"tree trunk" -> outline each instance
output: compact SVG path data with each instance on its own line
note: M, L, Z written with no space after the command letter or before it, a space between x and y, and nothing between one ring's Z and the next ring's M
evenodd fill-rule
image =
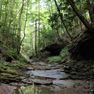
M56 0L54 0L56 7L60 17L61 21L63 25L66 30L67 35L69 36L72 41L72 37L68 31L66 26L63 20L63 16L60 11L59 7Z
M21 9L19 15L18 26L19 24L18 29L17 39L18 37L17 41L18 39L17 49L17 53L20 54L21 46L21 27L22 27L21 23L22 15L24 7L24 0L22 0L22 4Z
M37 44L38 40L37 39L38 36L37 33L38 35L37 30L37 20L35 20L35 56L37 56Z
M93 31L93 27L85 18L81 13L76 6L74 2L74 0L67 0L71 6L74 12L78 17L85 26L89 31Z

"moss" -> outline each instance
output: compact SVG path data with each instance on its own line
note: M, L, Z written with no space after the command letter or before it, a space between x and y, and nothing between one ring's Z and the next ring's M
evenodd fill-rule
M5 83L16 82L17 82L21 81L21 77L25 77L24 73L21 71L21 68L26 67L24 66L28 66L26 64L22 65L24 64L19 62L19 63L12 64L14 63L9 63L4 61L0 61L0 81Z
M58 63L64 61L67 57L68 59L69 54L68 49L66 46L65 49L64 47L60 53L60 55L56 56L48 57L48 60L47 58L48 62L53 63L51 62L56 63Z
M25 86L27 87L22 86L19 90L17 90L12 94L29 94L34 93L35 88L38 88L33 85L30 86Z
M69 54L68 49L66 46L65 49L64 47L60 53L61 58L62 56L62 59L66 58Z
M54 56L52 57L48 57L48 59L47 59L49 63L56 63L61 62L62 58L59 56Z
M6 74L17 75L23 75L22 72L20 72L22 68L24 68L29 65L26 64L24 63L17 62L13 64L14 63L9 63L4 61L0 61L0 73L8 73ZM2 74L0 74L0 75L1 75Z

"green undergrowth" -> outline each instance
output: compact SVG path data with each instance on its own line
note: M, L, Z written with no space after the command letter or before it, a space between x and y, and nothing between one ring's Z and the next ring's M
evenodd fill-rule
M9 63L11 62L0 61L0 81L4 83L18 82L20 82L22 78L20 77L26 77L26 76L23 71L23 69L27 67L28 66L27 63L23 62L21 62L17 61L13 62Z
M3 44L4 45L0 45L0 71L2 69L6 69L4 70L9 69L19 69L24 67L27 63L26 59L20 54L17 54L17 52L15 48L7 47Z
M16 77L18 79L22 76L24 76L25 77L23 69L24 69L29 66L26 62L15 61L10 63L11 62L1 61L0 62L0 80L4 80L2 81L6 80L6 81L10 80L14 80L15 79L16 81Z
M0 61L0 73L5 73L9 74L16 75L20 74L21 69L25 68L27 65L28 67L27 63L23 62L22 63L18 61L11 62L11 63L3 61Z
M48 59L47 59L49 63L57 63L61 62L62 58L59 56L51 56L53 57L48 57Z
M67 59L69 55L68 48L66 46L65 49L64 47L58 56L56 56L48 57L47 60L49 63L57 63L62 62L66 59Z
M25 86L27 87L22 86L18 91L14 91L14 93L12 94L31 94L32 93L33 94L35 89L35 88L38 89L33 85L29 86Z

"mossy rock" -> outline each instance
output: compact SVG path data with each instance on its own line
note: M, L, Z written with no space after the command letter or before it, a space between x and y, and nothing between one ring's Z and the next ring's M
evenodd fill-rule
M52 57L48 57L48 59L47 59L49 63L57 63L62 61L62 58L59 56L54 56Z

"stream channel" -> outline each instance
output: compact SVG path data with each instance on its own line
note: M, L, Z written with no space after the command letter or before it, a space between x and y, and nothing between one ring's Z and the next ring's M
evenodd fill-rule
M27 79L22 79L25 81L29 83L29 85L27 85L21 84L17 86L18 85L14 85L18 83L12 83L11 85L3 84L0 85L0 94L89 94L89 81L83 80L73 80L69 79L69 75L65 73L63 69L63 65L61 64L47 64L43 62L32 62L31 65L33 66L28 67L25 72L25 73L29 75L28 81Z

